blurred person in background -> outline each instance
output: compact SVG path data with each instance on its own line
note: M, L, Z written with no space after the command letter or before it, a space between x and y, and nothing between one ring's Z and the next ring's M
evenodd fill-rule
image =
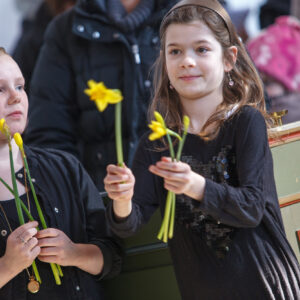
M161 20L165 12L177 1L171 0L79 0L71 10L55 18L46 31L44 43L39 56L31 82L29 122L25 138L29 144L65 150L78 156L93 179L99 190L103 190L103 179L105 175L107 165L115 162L114 107L110 105L104 112L99 113L94 102L90 101L84 90L87 86L87 81L92 79L98 82L102 81L108 88L120 89L124 97L122 108L123 145L125 162L129 165L139 138L147 130L146 115L152 88L152 66L158 56L160 47L158 33Z
M256 66L260 73L265 86L266 91L271 100L271 112L288 109L288 114L282 118L283 124L300 120L300 58L299 54L300 42L300 23L298 19L290 16L282 16L277 18L275 23L269 26L256 37L248 41L247 48Z
M29 87L32 74L40 49L42 45L45 31L48 25L53 18L75 4L76 0L47 0L40 2L42 3L37 2L38 6L36 9L32 9L32 5L28 8L24 7L23 10L27 11L28 10L22 23L22 31L19 38L16 43L12 56L18 64L22 71L26 82L26 90L29 91ZM24 4L20 3L19 5L23 7L26 2L25 0Z
M267 27L273 24L278 17L284 15L288 15L290 14L291 4L291 0L268 0L261 6L259 16L260 23L260 26L262 29Z

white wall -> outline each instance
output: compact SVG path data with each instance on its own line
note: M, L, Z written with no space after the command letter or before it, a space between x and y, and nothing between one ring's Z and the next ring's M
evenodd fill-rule
M267 0L228 0L226 1L231 9L248 9L250 10L247 18L245 24L249 37L253 37L253 36L257 35L260 30L259 25L259 12L260 6L264 4Z
M20 28L21 16L19 12L17 10L15 6L15 2L12 0L0 0L0 46L5 47L5 48L9 53L12 51L14 44L15 41L18 36Z

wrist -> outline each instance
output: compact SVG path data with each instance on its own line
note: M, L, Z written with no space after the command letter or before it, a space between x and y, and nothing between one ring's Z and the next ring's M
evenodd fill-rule
M126 218L130 215L132 208L132 201L130 200L126 202L114 201L113 202L113 210L115 218L120 221L121 220Z
M0 288L13 278L19 273L22 271L20 270L15 270L12 266L11 262L4 256L2 257L0 257L0 272L1 276L0 281Z
M193 182L189 190L186 194L187 195L195 200L200 201L203 199L204 195L205 186L205 182L206 182L204 177L198 174L193 172L193 178L192 182Z
M74 266L93 275L98 275L96 274L102 273L101 272L103 268L103 256L101 251L99 247L93 244L74 244L76 253Z

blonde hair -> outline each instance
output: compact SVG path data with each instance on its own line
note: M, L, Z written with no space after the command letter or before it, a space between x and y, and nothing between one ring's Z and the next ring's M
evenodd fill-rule
M169 25L174 24L186 24L196 20L200 21L210 28L222 48L224 57L232 64L233 68L230 72L231 77L234 82L234 86L229 86L229 81L228 76L224 76L223 85L223 102L217 107L216 111L207 121L199 135L205 140L212 140L217 136L221 127L233 110L231 117L239 112L243 106L248 105L255 107L268 119L265 108L265 103L262 82L255 67L247 53L235 30L230 34L223 19L216 13L210 9L193 5L175 8L170 14L166 16L160 28L161 46L161 52L155 64L154 81L155 93L149 111L150 116L153 116L153 112L156 110L160 112L164 118L167 126L181 133L183 126L182 122L183 112L179 96L175 89L170 89L168 75L166 70L165 45L166 31ZM233 62L232 57L228 51L231 46L237 47L238 51L236 63Z
M5 55L3 54L7 55L7 54L6 50L2 47L0 47L0 55Z

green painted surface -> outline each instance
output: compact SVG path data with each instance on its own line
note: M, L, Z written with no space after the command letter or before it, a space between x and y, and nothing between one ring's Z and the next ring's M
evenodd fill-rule
M274 172L278 196L281 197L293 194L300 192L300 140L297 141L278 146L271 148L274 162Z

